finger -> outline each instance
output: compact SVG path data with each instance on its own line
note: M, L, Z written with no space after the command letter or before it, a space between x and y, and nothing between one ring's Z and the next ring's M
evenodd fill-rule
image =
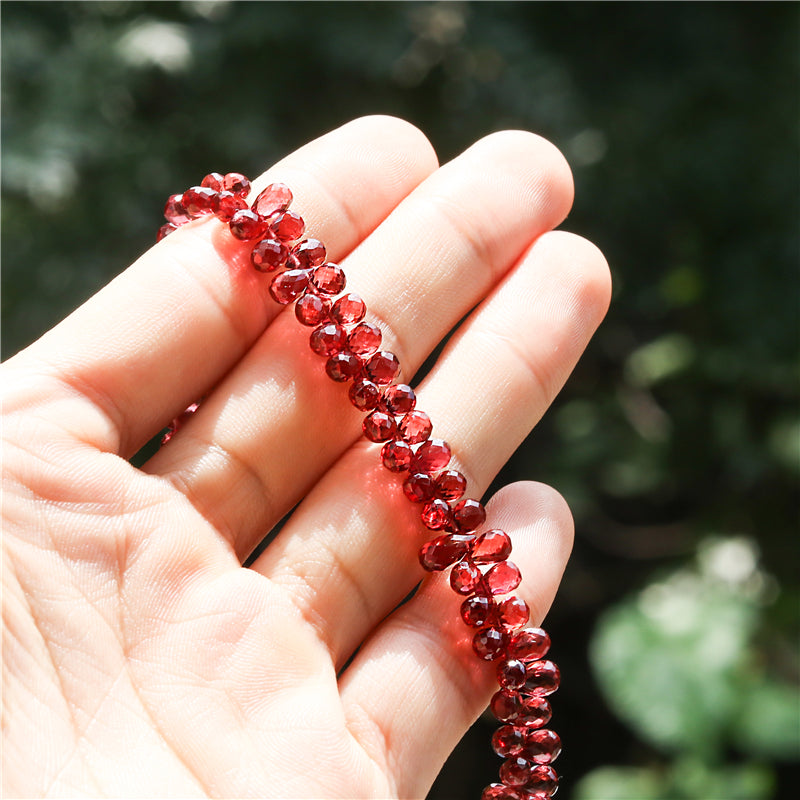
M569 170L557 149L537 136L517 131L488 136L426 180L344 263L349 282L367 301L369 318L382 326L385 345L399 356L407 380L444 335L499 281L535 237L557 224L567 212L573 195ZM342 388L327 380L319 358L308 350L308 330L301 330L290 312L276 321L180 436L160 453L147 468L172 480L243 556L306 493L324 471L359 434L362 416L351 407Z
M279 310L267 294L267 283L249 266L249 246L221 233L225 229L219 221L208 218L187 225L162 241L57 327L8 364L24 372L34 371L47 377L50 387L40 394L79 403L81 413L77 414L80 436L104 450L129 455L192 402L210 389L242 356ZM308 144L278 163L256 182L256 187L278 179L290 185L296 197L294 206L303 213L308 228L325 241L333 258L344 256L376 226L405 195L436 167L435 155L425 137L408 123L388 117L369 117L352 122ZM71 419L77 415L58 411L59 419Z
M438 575L426 581L414 598L389 617L365 643L340 680L340 691L349 729L376 762L384 765L397 781L397 797L423 797L450 752L487 704L492 692L497 689L494 665L477 659L470 644L474 630L464 626L458 613L462 598L453 592L444 576ZM560 496L546 485L526 483L505 487L488 505L490 523L507 531L513 540L513 560L521 569L525 579L516 593L530 605L532 624L539 625L553 599L572 544L572 523L570 513Z
M448 440L456 456L454 466L469 478L467 496L479 497L506 460L539 419L567 377L606 310L610 290L607 266L598 249L578 236L554 231L541 237L496 292L470 317L419 390L419 406L430 413L436 435ZM301 505L276 539L254 564L255 569L290 588L305 616L313 621L337 664L342 665L372 628L380 622L411 589L419 573L417 550L423 542L436 536L420 524L420 506L409 503L400 488L401 479L383 469L377 447L363 443L348 452Z

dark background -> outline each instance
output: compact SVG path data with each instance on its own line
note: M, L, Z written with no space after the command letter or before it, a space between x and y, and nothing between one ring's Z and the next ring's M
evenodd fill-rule
M800 702L798 692L798 492L800 413L798 402L798 4L359 3L2 3L2 345L6 357L46 330L151 244L165 198L213 170L254 174L301 143L357 115L383 112L406 117L428 133L443 162L491 130L513 127L536 130L561 147L574 168L578 199L565 227L594 240L604 251L614 272L615 296L608 318L549 415L513 458L497 484L523 478L548 481L567 496L578 524L575 553L548 621L565 688L554 698L555 725L566 745L558 766L563 800L753 800L794 797L800 783ZM482 717L446 765L429 798L477 797L500 763L488 748L493 722Z

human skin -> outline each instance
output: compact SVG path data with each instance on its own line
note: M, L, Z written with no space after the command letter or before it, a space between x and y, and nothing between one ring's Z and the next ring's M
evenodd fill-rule
M379 458L379 447L360 438L361 417L307 346L308 330L268 297L268 278L249 267L247 245L233 241L219 221L208 218L190 223L160 242L57 327L3 365L3 787L6 796L423 798L448 754L485 706L496 682L492 665L475 658L458 612L459 600L441 574L423 576L417 549L430 535ZM468 476L468 496L479 497L558 392L606 311L611 289L606 261L592 243L556 228L569 211L574 191L568 165L555 147L529 132L509 131L489 135L441 168L424 134L397 118L371 117L353 121L289 155L255 181L256 190L277 179L290 185L309 234L322 240L362 297L409 380L441 338L469 314L418 389L418 403L454 450L453 466ZM489 500L487 525L508 531L525 580L517 593L530 604L532 623L540 622L551 604L571 547L573 523L563 499L545 485L523 482L506 487ZM199 397L206 397L196 415L140 470L128 460L173 417ZM280 533L248 569L241 565L261 539L296 505ZM398 605L422 578L411 601Z

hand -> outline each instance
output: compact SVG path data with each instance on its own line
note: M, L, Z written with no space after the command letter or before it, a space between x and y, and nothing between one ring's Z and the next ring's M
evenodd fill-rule
M441 574L426 578L411 601L397 607L422 577L417 548L431 535L400 490L400 479L380 466L379 447L359 438L361 417L307 346L309 331L268 297L268 278L249 267L248 247L234 241L215 218L192 222L159 243L70 317L4 366L3 779L6 796L423 797L451 749L489 701L495 669L473 656L456 597ZM469 314L418 390L418 406L431 414L435 434L451 442L458 469L469 478L468 496L479 496L557 394L606 309L610 285L604 259L594 247L577 236L551 230L568 214L573 192L569 168L553 146L528 132L491 134L441 169L420 131L394 118L365 118L346 125L289 155L257 181L257 188L277 179L291 186L309 234L323 240L383 331L385 347L398 354L407 381L448 331ZM570 513L553 489L525 482L505 488L489 502L489 522L510 532L534 623L542 619L553 598L572 543ZM140 470L127 460L169 421L201 395L207 398L188 424ZM297 505L278 535L248 569L241 563L271 529Z

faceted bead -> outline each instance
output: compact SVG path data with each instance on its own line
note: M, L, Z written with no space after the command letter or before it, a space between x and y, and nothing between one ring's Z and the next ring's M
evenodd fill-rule
M475 530L482 525L486 518L486 512L484 506L479 501L472 499L464 499L455 506L454 511L455 518L458 523L461 530L466 531L471 531Z
M494 609L494 603L488 598L481 595L474 595L464 600L461 606L460 611L462 619L467 626L479 628L486 626L489 621ZM460 534L462 537L467 535Z
M529 783L534 767L535 766L520 756L513 756L505 761L501 766L499 771L501 780L506 784L511 786L522 787Z
M363 363L358 357L351 353L347 352L340 352L330 357L326 363L326 372L331 379L338 382L345 382L351 380L360 375Z
M190 217L187 213L185 208L182 203L182 194L174 194L169 197L165 205L164 214L167 221L177 226L179 226L189 221Z
M548 701L542 695L526 695L521 697L522 708L516 723L518 725L527 727L533 729L538 728L548 723L552 716L552 710Z
M305 230L305 224L303 218L298 214L292 211L286 211L272 218L270 227L276 238L282 241L295 241L301 238Z
M430 435L432 431L432 424L430 418L425 412L414 410L405 415L400 422L398 427L401 434L404 439L411 444L415 444L425 441Z
M365 366L365 372L376 384L384 386L390 384L398 374L400 370L400 365L396 356L392 353L388 351L379 351L370 357Z
M504 725L496 730L492 738L492 746L496 754L504 758L519 755L522 751L526 741L526 729L512 725Z
M281 304L287 304L298 298L306 289L308 285L308 274L306 270L289 270L278 275L272 280L269 290L271 295L275 301Z
M245 199L228 191L223 191L219 193L218 205L216 214L219 219L224 222L229 222L233 216L237 211L248 207Z
M249 209L245 208L236 211L231 218L228 224L232 235L236 238L243 241L248 241L259 239L267 232L268 228L267 221Z
M292 249L292 254L296 260L299 267L309 269L320 265L325 262L326 250L323 244L319 241L315 239L308 239L301 242Z
M384 445L381 452L383 465L392 472L402 472L408 470L413 453L409 444L401 439L396 439Z
M380 390L375 384L365 378L354 382L349 391L349 399L353 406L362 411L368 411L377 407L381 397Z
M509 629L513 629L520 628L528 622L530 614L529 608L526 602L520 598L516 597L510 597L498 605L498 617L504 628Z
M182 196L182 204L190 218L196 218L217 212L218 207L219 198L217 193L212 189L205 187L195 186L185 191Z
M446 501L436 498L426 504L421 513L421 518L425 526L431 530L439 530L447 527L452 520L452 510Z
M494 529L485 532L477 538L473 554L473 559L478 563L490 563L504 561L510 555L512 548L512 544L510 539L504 531L498 529Z
M285 211L291 203L292 199L292 194L290 189L285 184L276 182L269 185L258 194L252 205L252 209L257 213L264 217L268 217L277 212Z
M201 186L209 188L218 193L223 191L223 175L219 173L213 172L206 175L201 182Z
M405 480L403 486L403 490L407 498L413 502L417 503L426 502L434 498L435 494L435 485L433 480L429 475L422 473L414 473Z
M395 420L393 416L379 410L370 413L364 420L362 424L364 435L367 439L373 442L383 442L393 438L397 432Z
M487 627L478 631L473 638L472 645L474 651L478 657L488 661L492 661L501 657L507 640L506 634L503 631L493 627Z
M481 796L481 800L523 800L519 792L515 788L498 783L492 783L484 789Z
M318 292L328 295L336 295L342 292L346 283L346 278L344 272L339 265L332 262L327 262L313 269L311 273L311 282Z
M296 317L301 324L308 326L316 326L320 324L328 318L330 306L328 301L313 293L307 292L297 302L295 306L295 313Z
M509 691L501 689L493 695L490 703L490 707L493 714L499 721L506 722L514 722L522 716L524 710L523 699L517 692Z
M268 272L273 271L285 265L288 254L288 248L281 242L275 239L267 238L258 242L254 247L250 256L253 266L258 270L262 272Z
M387 410L396 415L406 414L414 409L416 402L416 396L414 391L408 384L395 384L387 388L384 393L384 399Z
M244 198L249 194L251 186L249 180L243 175L239 173L228 173L223 177L222 184L222 189L229 191L236 195Z
M177 229L177 226L171 223L166 223L160 227L158 232L156 241L160 241L167 236Z
M423 568L429 571L441 571L458 561L468 552L472 537L461 534L447 534L436 538L424 544L419 552L419 560Z
M521 583L521 573L516 565L509 561L503 561L496 564L488 570L485 576L486 582L491 591L494 595L506 594L514 590Z
M540 792L546 797L550 797L556 793L558 786L558 777L556 772L552 767L545 765L538 765L532 768L526 787L529 792L534 793Z
M515 659L506 659L498 664L496 673L499 685L503 688L510 689L519 689L524 685L526 677L526 669L524 663Z
M550 637L542 628L528 628L514 635L509 644L509 658L518 659L526 663L540 659L547 653L550 647Z
M429 439L422 444L416 452L411 467L413 471L417 472L434 473L446 467L451 457L451 453L449 445L444 441L440 439Z
M473 563L466 561L459 561L453 568L450 574L450 581L452 589L460 594L465 595L473 594L480 585L482 576L480 571Z
M346 325L350 325L359 322L363 319L366 312L366 305L359 295L352 293L348 293L337 300L332 306L331 313L332 318L341 324Z
M527 674L525 686L523 692L527 694L546 696L552 694L558 689L560 682L560 671L556 664L548 660L541 660L531 662L526 664L526 670Z
M311 333L310 340L310 346L313 351L319 355L328 357L336 353L341 351L345 348L347 335L345 329L335 323L327 323L317 328Z
M561 751L561 742L560 737L553 731L548 729L530 730L527 735L525 747L523 753L524 757L537 764L547 764L551 763L557 759Z
M466 479L459 471L452 469L441 472L436 479L437 493L440 498L450 501L457 500L463 495L466 488Z
M381 343L382 335L380 328L368 322L359 322L350 332L348 336L348 348L359 356L366 357L370 356L377 350Z

